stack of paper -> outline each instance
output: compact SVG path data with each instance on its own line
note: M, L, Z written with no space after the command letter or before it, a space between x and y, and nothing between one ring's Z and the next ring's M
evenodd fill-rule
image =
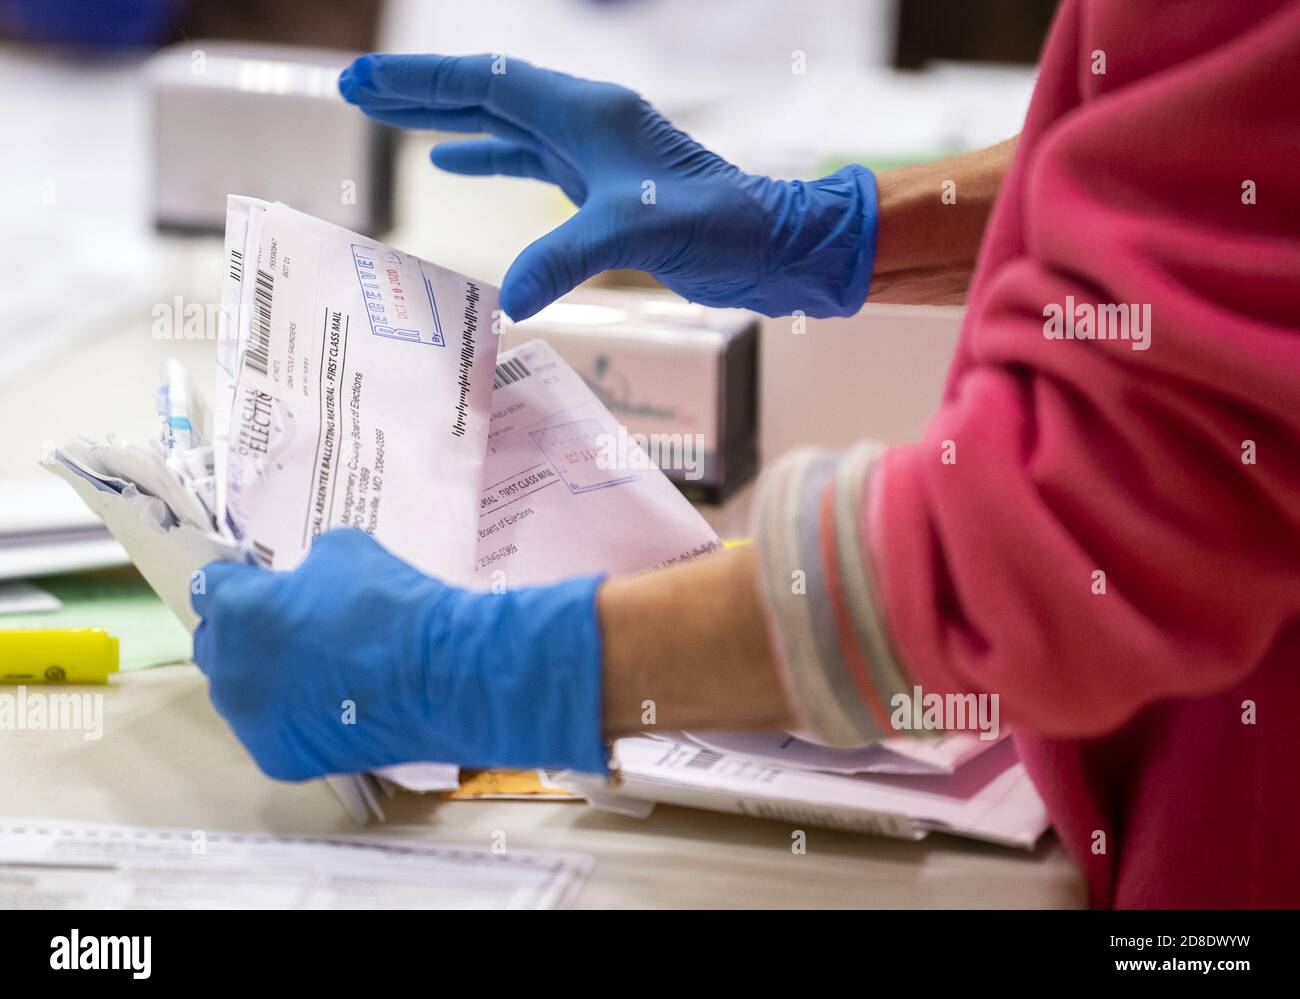
M394 838L311 839L187 830L76 823L32 819L0 821L0 908L75 909L219 909L242 908L311 909L367 908L548 909L570 904L590 871L591 860L581 855L511 849L507 852Z
M59 598L47 591L23 581L0 582L0 615L41 615L55 612L61 609L63 605Z
M85 569L92 569L127 564L127 555L98 518L57 482L47 479L17 479L0 482L0 580L19 579Z
M1032 848L1049 824L1044 805L1018 759L1011 738L985 742L970 734L934 739L894 739L859 750L826 749L785 734L726 734L623 738L615 744L618 778L610 782L570 773L548 774L550 783L578 791L598 808L644 817L660 802L915 840L938 831L1026 849Z
M179 366L169 366L156 404L163 424L159 439L142 446L109 438L104 444L78 440L54 451L45 465L68 482L103 519L155 590L190 629L196 625L189 594L196 570L212 559L246 559L280 571L295 568L320 532L344 525L362 528L415 567L453 583L485 590L533 585L584 573L642 571L718 550L722 545L704 520L649 459L630 461L617 422L581 379L542 341L527 342L497 357L497 289L277 204L231 197L228 214L222 338L219 342L215 406L210 419ZM383 817L382 800L398 786L426 792L456 788L458 767L420 762L330 780L355 818Z
M790 733L748 732L722 732L708 733L690 732L688 738L715 752L739 756L780 767L849 775L863 773L917 775L951 775L960 767L994 746L1000 737L981 738L977 735L961 733L929 738L895 737L860 748L840 748L828 747Z

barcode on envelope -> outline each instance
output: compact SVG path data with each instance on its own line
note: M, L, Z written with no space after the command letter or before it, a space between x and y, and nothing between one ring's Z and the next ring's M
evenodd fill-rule
M269 569L273 567L274 557L274 550L269 546L254 539L251 543L253 556L256 562L263 567Z
M231 249L230 254L230 276L233 281L237 283L242 283L242 276L243 256L241 251L235 249Z
M530 370L517 358L511 358L495 366L494 389L500 388L505 385L513 383L531 374Z
M685 766L689 769L700 769L707 770L711 769L723 759L722 754L705 749L699 751L695 756L686 762Z
M267 375L271 332L271 311L273 295L273 276L259 267L256 278L250 337L246 353L246 364L263 375Z

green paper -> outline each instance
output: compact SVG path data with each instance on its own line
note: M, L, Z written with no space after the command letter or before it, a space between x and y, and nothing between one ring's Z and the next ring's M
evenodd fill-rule
M49 628L102 628L119 639L122 671L189 661L192 653L192 636L135 570L111 570L100 572L41 578L31 581L63 602L62 610L40 613L0 614L0 629Z

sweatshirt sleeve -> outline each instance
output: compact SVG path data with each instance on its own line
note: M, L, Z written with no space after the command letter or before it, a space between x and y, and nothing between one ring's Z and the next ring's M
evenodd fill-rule
M858 744L888 733L889 697L916 684L929 693L998 695L1003 719L1046 736L1104 734L1156 700L1210 694L1246 677L1300 613L1300 203L1294 192L1300 142L1293 102L1300 89L1300 4L1226 5L1084 2L1065 4L1049 42L1029 119L988 235L947 389L920 443L886 449L867 443L845 454L799 452L773 466L760 488L756 527L765 599L791 693L812 732L832 744Z

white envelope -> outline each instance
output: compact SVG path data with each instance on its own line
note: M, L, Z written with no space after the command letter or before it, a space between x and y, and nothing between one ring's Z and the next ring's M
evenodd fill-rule
M634 574L719 551L723 545L711 527L662 471L650 464L642 450L631 456L618 449L620 423L580 377L544 340L532 340L500 354L492 401L483 489L478 503L477 535L478 555L472 585L480 589L544 584L575 575L597 573Z
M199 621L191 607L190 600L196 572L206 563L216 560L237 560L241 558L240 548L210 531L206 531L188 523L167 527L159 524L156 517L148 515L140 500L145 495L136 491L125 494L102 488L58 459L57 450L42 461L44 467L69 483L90 509L98 515L153 589L191 632Z
M227 338L221 347L218 369L219 412L214 439L217 494L225 500L234 536L250 542L260 563L279 571L295 568L320 533L341 525L361 528L420 570L463 585L472 573L475 545L472 529L481 481L498 338L493 327L499 316L496 288L279 204L232 197L228 211L228 265L223 301L238 299L234 358ZM242 250L233 249L243 231Z
M556 785L580 792L595 807L633 814L648 812L646 805L660 802L915 840L934 830L1030 850L1050 825L1046 809L1009 739L1003 740L950 775L844 775L775 767L763 761L714 751L689 741L637 736L616 741L617 782L585 775L565 774L552 778Z
M841 774L871 773L912 775L949 774L997 744L997 740L982 740L974 734L958 733L933 738L895 737L860 748L829 747L807 741L787 732L686 732L686 737L711 750L735 755L781 767Z

